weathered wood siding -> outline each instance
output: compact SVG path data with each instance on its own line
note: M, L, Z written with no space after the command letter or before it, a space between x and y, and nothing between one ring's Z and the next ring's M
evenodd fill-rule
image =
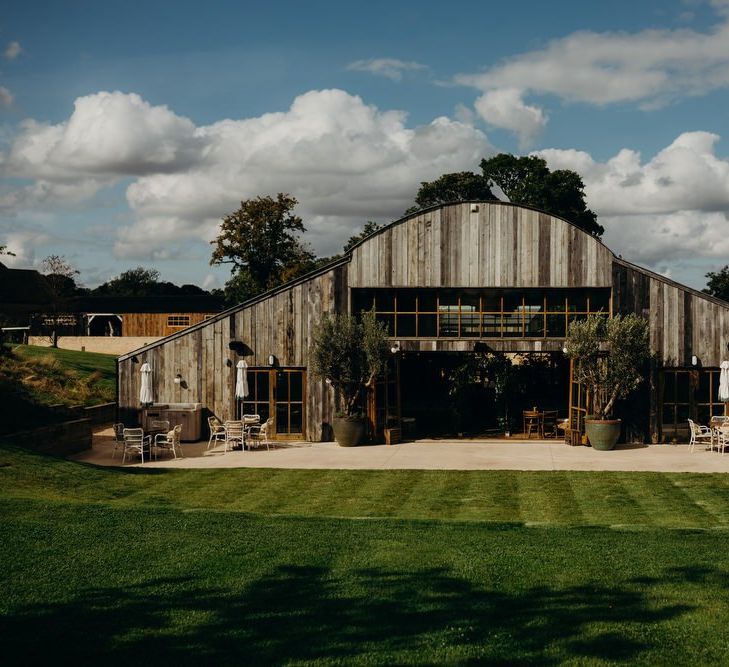
M250 366L267 366L269 354L276 356L279 366L308 368L311 331L324 313L349 311L349 287L613 287L613 313L633 312L650 319L651 344L666 366L687 365L695 353L703 366L718 366L721 360L729 357L729 306L616 258L602 243L564 221L540 212L503 203L479 203L474 212L470 203L443 206L397 222L360 244L341 264L294 284L119 359L119 404L124 418L138 409L140 365L147 360L153 368L153 391L156 402L202 402L210 412L225 420L234 416L235 365L240 357L228 347L231 340L239 341L249 348L246 358ZM333 405L330 389L310 372L306 373L306 438L321 440L323 424L331 423ZM404 351L429 350L472 351L473 340L423 340L402 342ZM559 351L559 342L534 340L491 341L492 348L507 351ZM174 384L175 375L180 374L184 383Z
M537 211L502 203L480 203L472 213L472 204L465 203L448 205L416 215L381 232L354 249L349 274L349 287L581 287L597 287L610 286L613 254L601 242L562 220Z
M122 336L167 336L182 330L187 326L168 326L168 317L190 317L190 322L188 326L195 325L216 314L217 313L124 313L122 316Z
M202 402L210 412L222 419L234 418L235 411L235 366L240 356L229 348L230 341L240 341L248 347L250 354L244 358L250 366L268 366L268 358L272 353L280 366L305 367L309 365L309 343L312 329L323 313L348 310L348 293L346 287L346 264L281 291L231 313L220 316L158 344L121 358L119 364L119 403L122 415L129 418L138 408L141 363L147 361L152 367L153 394L156 402ZM331 390L310 371L307 375L305 425L307 438L321 440L322 424L331 422L332 410ZM177 385L174 381L176 374L182 375L183 382ZM136 355L137 363L131 357Z
M703 367L715 367L729 357L729 306L661 277L616 259L613 268L613 309L616 314L634 313L648 318L650 326L651 350L659 354L662 364L667 367L690 366L692 355L696 355Z

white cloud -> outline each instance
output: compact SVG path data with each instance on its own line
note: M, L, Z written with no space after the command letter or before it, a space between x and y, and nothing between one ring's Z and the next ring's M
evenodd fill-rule
M585 151L550 149L535 153L545 158L552 169L566 168L575 170L582 175L589 205L598 213L600 222L606 229L604 240L611 249L629 259L654 266L665 260L678 259L729 258L729 161L716 157L715 144L720 139L717 135L704 132L688 132L681 135L667 147L645 162L637 151L623 149L606 162L597 162Z
M373 59L358 60L347 65L348 70L368 72L372 74L386 77L394 81L401 81L404 72L414 71L426 69L425 65L412 61L404 61L396 59L386 58L371 58Z
M549 42L545 47L513 56L481 72L459 74L453 79L456 83L472 87L482 92L476 103L476 109L487 122L514 131L522 137L523 126L515 120L509 128L507 101L511 100L516 115L524 123L544 124L546 118L539 107L524 105L524 96L553 95L567 101L601 106L618 103L633 103L645 110L658 108L678 98L703 95L711 91L729 87L729 2L712 2L720 18L712 28L704 32L687 28L671 29L650 29L632 33L579 31ZM515 96L514 90L522 91L520 96Z
M21 44L17 41L10 41L7 45L3 54L5 59L10 61L15 60L19 56L22 51Z
M203 280L201 287L205 290L209 290L220 287L220 282L218 276L208 272Z
M188 119L176 115L165 106L151 106L137 95L118 92L101 92L76 99L73 112L67 121L53 126L31 120L24 121L21 134L13 144L9 153L0 164L6 174L29 178L40 177L52 180L66 180L82 173L106 176L135 175L145 173L176 170L188 167L199 158L203 142L196 136L194 124Z
M523 91L515 88L504 88L487 91L477 99L474 106L479 116L492 126L512 131L518 136L521 147L529 146L544 128L547 122L547 115L538 107L526 105L523 100Z
M0 155L0 172L9 177L32 179L32 184L8 193L0 204L9 210L79 201L127 174L136 178L127 189L127 200L135 219L131 225L119 227L115 253L122 258L167 258L189 252L189 240L208 241L214 236L221 218L247 197L284 191L294 194L302 203L298 209L310 229L305 238L321 253L333 253L367 218L393 219L410 206L420 181L434 178L446 172L474 168L491 149L485 134L469 125L442 116L419 127L408 127L404 111L382 111L341 90L311 91L295 98L289 110L238 120L225 120L200 128L164 107L153 107L134 94L99 93L78 99L70 119L54 126L27 120L5 156ZM209 246L200 244L201 254L207 257Z
M35 264L36 256L35 248L40 245L48 241L49 236L39 231L27 230L12 231L0 236L0 245L6 245L8 250L14 253L16 256L9 256L3 255L0 259L5 266L18 267L27 267Z
M12 106L14 99L14 97L10 90L3 86L0 86L0 108L8 108Z

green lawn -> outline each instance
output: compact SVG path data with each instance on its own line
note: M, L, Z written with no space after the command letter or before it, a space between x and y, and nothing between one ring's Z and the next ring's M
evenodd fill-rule
M61 659L83 663L246 664L462 664L475 662L557 664L728 664L729 656L729 479L723 475L551 472L319 471L255 470L181 471L100 469L0 447L0 587L0 636L5 664L37 664Z

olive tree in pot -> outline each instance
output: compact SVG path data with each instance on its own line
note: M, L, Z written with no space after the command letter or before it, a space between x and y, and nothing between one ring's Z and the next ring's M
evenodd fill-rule
M334 389L336 410L332 425L336 441L341 446L353 446L359 444L364 433L364 417L360 409L364 390L372 385L385 366L390 351L384 326L376 320L374 312L364 312L361 318L347 314L325 315L313 331L311 354L312 369L315 375L323 378Z
M621 419L611 419L616 399L627 398L642 382L645 365L650 356L648 324L645 319L630 314L609 318L599 315L590 315L584 320L572 322L569 327L565 354L574 361L573 367L574 379L585 386L588 415L585 421L585 431L593 449L612 450L621 434Z

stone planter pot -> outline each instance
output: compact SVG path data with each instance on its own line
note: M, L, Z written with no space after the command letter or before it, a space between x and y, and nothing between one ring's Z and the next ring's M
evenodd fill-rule
M349 447L358 445L362 440L365 424L363 418L357 417L334 417L332 425L335 439L338 444L343 447Z
M617 419L611 420L585 419L585 432L592 447L597 450L604 451L612 450L617 442L621 432L621 420Z

